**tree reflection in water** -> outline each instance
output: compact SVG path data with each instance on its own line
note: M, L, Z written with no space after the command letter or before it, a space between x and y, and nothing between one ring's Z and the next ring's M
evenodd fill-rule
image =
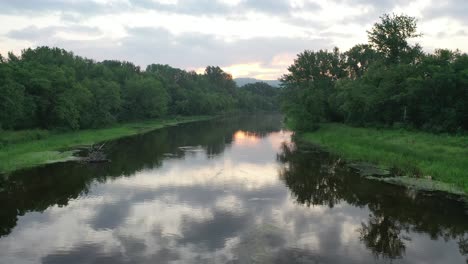
M460 253L465 256L468 256L468 235L467 235L460 237L458 243L460 249ZM468 259L467 257L466 263L468 263Z
M365 179L348 171L343 161L311 145L290 143L283 145L277 157L280 167L279 174L281 182L277 181L274 168L279 165L272 162L272 157L282 141L269 141L271 134L280 130L280 118L250 117L246 119L215 120L183 125L114 141L105 146L112 163L91 166L71 162L51 165L18 172L0 180L0 237L6 241L15 241L19 232L12 232L22 216L34 212L47 212L43 215L33 214L30 219L44 222L43 226L56 227L56 215L51 215L51 206L67 207L69 214L82 208L86 211L90 206L86 203L77 209L66 205L75 203L75 199L85 201L99 197L116 197L115 201L104 203L92 209L96 212L80 230L92 229L107 233L107 229L115 230L119 223L128 228L127 222L123 221L130 213L130 208L139 208L142 201L153 201L155 196L160 197L174 193L174 189L166 186L138 190L127 199L127 194L140 185L138 176L149 170L156 172L161 165L171 163L182 168L193 165L183 163L187 161L198 162L194 153L198 153L209 164L221 161L224 167L224 155L237 147L237 152L228 154L235 160L249 164L269 164L268 186L246 191L238 186L236 180L228 197L239 198L246 210L256 212L251 214L227 214L214 210L212 220L205 222L199 219L183 222L181 236L175 242L189 247L193 244L205 249L208 244L216 251L226 237L239 236L239 248L233 247L235 257L248 263L255 256L267 263L338 263L344 256L336 256L335 247L346 254L350 248L356 249L357 257L368 258L371 252L378 258L377 263L399 261L406 263L427 259L438 252L428 252L414 257L415 249L426 249L441 246L439 252L445 252L444 239L450 251L456 246L462 254L467 255L468 233L467 211L463 203L435 194L431 195L409 192L405 189ZM190 202L191 206L213 208L219 206L205 203L225 195L226 188L222 188L222 195L210 186L195 185L177 188L178 199L174 204ZM78 240L76 247L67 251L73 257L79 253L84 255L97 254L102 251L100 244L84 245ZM264 135L268 153L258 152L254 146ZM173 254L162 248L154 259L161 260L173 258ZM259 210L263 210L261 215L265 221L258 225L249 226ZM295 244L298 238L306 242L312 241L317 245L300 247ZM95 189L120 186L113 182L133 182L121 189ZM183 151L190 145L205 152ZM307 216L316 217L317 222L309 225ZM306 207L300 208L301 204L309 207L320 206L322 210L312 210ZM426 248L428 238L439 241ZM139 233L141 239L147 237L146 228ZM17 231L26 231L24 222L19 225ZM137 238L127 244L143 244ZM30 235L33 241L40 240L34 233ZM453 259L459 259L460 255L455 250ZM288 217L277 218L276 211ZM145 219L148 215L142 213L138 219ZM21 252L3 248L3 252ZM181 215L174 208L173 215ZM230 202L223 199L222 206ZM81 197L89 192L91 197ZM129 249L135 257L139 254ZM46 252L36 248L40 254ZM115 257L122 258L119 252Z
M158 130L148 133L120 139L108 142L105 150L112 163L90 165L73 162L59 163L18 171L6 177L0 176L0 237L9 235L17 223L19 217L31 212L42 212L54 205L67 206L69 201L75 199L89 191L89 187L95 182L104 182L117 178L130 176L140 170L160 167L164 160L175 158L183 158L187 153L179 149L183 146L200 146L206 151L206 155L211 158L221 154L228 147L233 143L235 131L244 131L242 135L252 140L258 137L263 137L274 131L279 131L281 124L281 115L259 115L246 118L241 116L190 123Z
M359 230L359 237L363 244L378 258L395 259L404 257L407 245L416 233L426 233L433 239L443 238L447 241L451 239L457 241L462 254L468 256L468 237L468 223L465 203L452 197L447 197L441 194L427 193L410 193L404 188L369 180L352 173L341 159L324 151L316 146L299 141L293 136L293 143L282 145L281 153L276 158L283 164L279 172L280 178L290 190L292 195L298 203L308 206L327 206L331 208L343 202L362 208L367 207L370 211L369 218L361 223Z
M392 259L401 257L404 253L406 247L401 234L403 227L397 222L385 216L381 217L370 214L368 224L362 223L362 227L359 229L361 241L376 255ZM410 240L408 237L406 240Z

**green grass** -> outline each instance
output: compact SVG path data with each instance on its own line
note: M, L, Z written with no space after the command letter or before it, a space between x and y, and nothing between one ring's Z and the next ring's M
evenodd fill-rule
M169 119L154 120L141 122L119 124L109 128L75 131L66 133L43 130L5 131L0 131L0 173L6 173L21 169L48 163L68 160L73 159L73 148L78 146L91 145L100 142L137 134L146 132L164 127L181 123L208 119L212 117L204 116L196 116L194 117L188 117Z
M423 178L430 176L435 180L452 185L461 189L468 195L468 136L438 135L421 132L387 129L357 128L339 124L323 124L319 130L303 134L301 137L307 141L324 146L330 151L340 155L349 160L365 161L396 170L402 175Z

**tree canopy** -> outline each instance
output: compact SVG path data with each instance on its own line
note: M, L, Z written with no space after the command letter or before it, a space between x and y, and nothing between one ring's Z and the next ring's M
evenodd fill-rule
M321 121L342 122L354 125L393 126L421 129L434 132L459 132L468 130L468 54L442 49L437 50L433 53L424 53L418 44L411 46L408 41L411 38L418 37L416 19L405 15L384 15L368 33L370 43L356 45L344 53L336 48L332 51L323 50L315 51L307 50L300 54L281 79L284 91L282 98L282 107L293 126L300 130L316 129Z
M23 50L20 57L8 52L8 58L0 57L0 128L9 129L41 128L46 129L76 129L102 127L118 122L182 115L202 115L219 114L236 111L276 110L279 104L277 99L278 89L262 86L258 89L252 88L238 89L231 75L223 71L220 67L208 66L203 75L174 68L167 65L153 64L148 66L145 71L130 62L109 60L98 62L77 56L63 49L46 47L33 48Z
M413 48L408 44L408 39L421 36L421 34L417 33L417 22L416 18L404 15L384 14L381 18L380 22L374 24L372 30L367 31L370 44L379 52L383 54L387 58L389 62L395 63L399 62L410 53Z

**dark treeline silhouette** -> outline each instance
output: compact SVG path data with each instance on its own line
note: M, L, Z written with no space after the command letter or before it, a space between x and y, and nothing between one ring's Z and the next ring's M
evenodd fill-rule
M238 89L230 74L226 73L219 67L208 66L203 75L174 68L167 65L151 64L143 71L137 66L129 62L113 61L98 62L77 56L72 53L59 48L39 47L40 48L23 50L20 57L9 52L7 59L0 56L0 128L11 129L41 128L46 129L77 129L102 127L118 122L182 115L207 115L239 111L278 110L277 100L278 90L264 83L255 83Z
M344 53L335 48L331 51L324 50L314 51L307 50L299 54L293 65L288 68L289 73L282 77L282 84L285 88L283 108L294 127L300 130L311 130L317 128L320 122L334 121L363 126L395 126L419 129L435 132L459 132L468 130L468 55L460 52L440 49L431 54L424 53L420 45L410 45L409 39L418 37L416 19L405 15L384 15L368 33L369 43L356 45Z

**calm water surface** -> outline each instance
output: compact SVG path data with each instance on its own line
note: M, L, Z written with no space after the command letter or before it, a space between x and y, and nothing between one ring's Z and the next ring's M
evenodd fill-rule
M295 145L290 132L281 129L281 116L265 116L242 117L186 124L107 143L106 150L113 163L92 165L69 162L19 172L0 182L0 263L11 264L22 263L303 263L468 263L468 218L467 207L464 203L438 195L419 194L405 189L362 179L347 170L340 160L309 146Z

